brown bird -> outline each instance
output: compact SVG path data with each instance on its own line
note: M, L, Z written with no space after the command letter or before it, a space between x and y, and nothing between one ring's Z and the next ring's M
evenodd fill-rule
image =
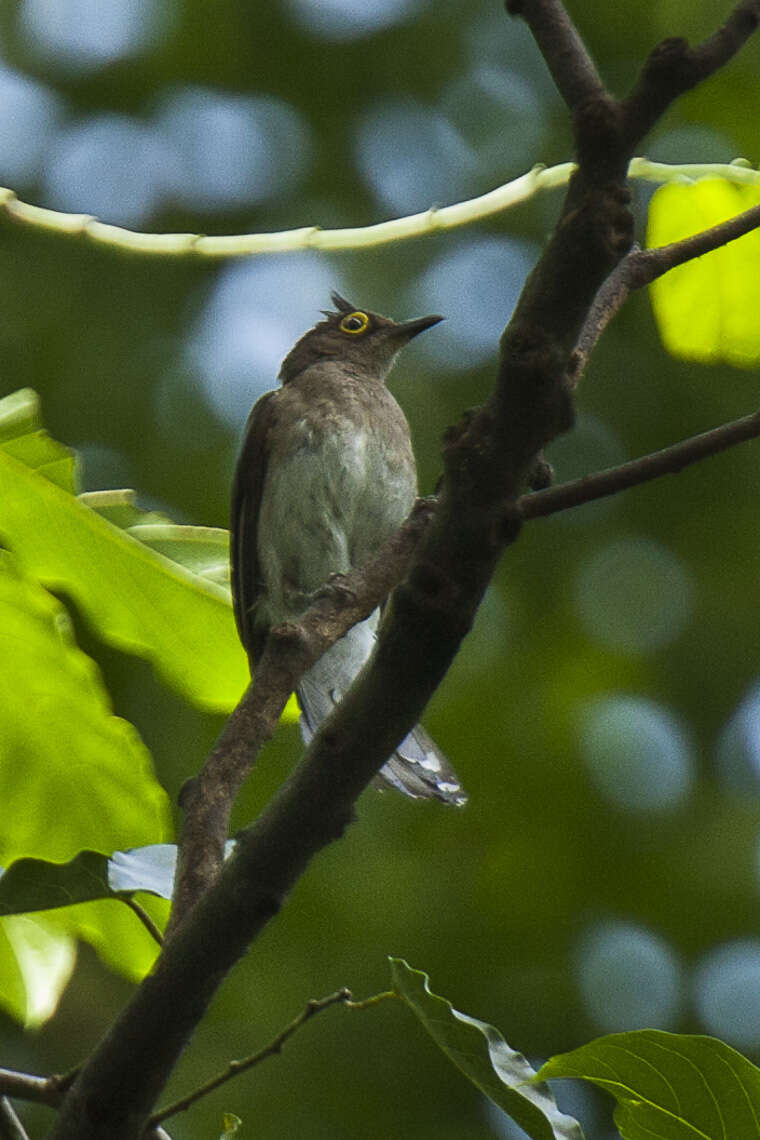
M331 296L336 309L301 337L282 363L279 377L283 386L260 397L249 418L233 487L231 518L232 585L237 628L254 669L271 625L299 618L331 575L362 566L407 517L417 494L415 465L407 421L384 382L399 350L414 337L443 319L436 315L399 323L352 305L335 292ZM304 675L297 689L303 737L307 741L341 698L372 653L381 611L377 611L348 631ZM460 806L467 799L450 764L425 731L417 725L380 770L378 781L414 797L432 797Z

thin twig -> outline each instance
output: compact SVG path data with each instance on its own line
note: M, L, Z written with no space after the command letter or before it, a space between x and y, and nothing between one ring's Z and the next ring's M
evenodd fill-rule
M54 1076L47 1078L5 1069L0 1069L0 1095L48 1105L54 1107L60 1102L64 1090L60 1083L60 1078Z
M604 330L625 302L632 291L646 286L675 267L722 247L760 227L760 206L754 206L730 219L676 242L645 250L634 247L607 279L599 291L582 330L575 353L573 379L576 384L592 351Z
M667 474L675 474L687 466L748 440L760 436L760 411L610 469L603 470L582 478L522 496L517 503L517 510L523 519L546 516L608 496Z
M28 1135L10 1102L5 1096L0 1097L0 1137L4 1140L29 1140Z
M398 1000L398 995L395 990L390 990L378 993L360 1001L356 1001L349 999L344 1003L347 1008L352 1010L359 1011L373 1007L391 999Z
M254 1067L269 1057L280 1053L287 1040L302 1026L323 1010L338 1003L355 1010L368 1008L396 995L393 991L386 991L359 1002L354 1002L349 989L343 988L321 999L313 999L309 1001L302 1012L291 1022L265 1047L244 1059L230 1061L225 1070L177 1101L154 1114L150 1119L150 1123L155 1125L173 1115L186 1110L197 1101L236 1076Z
M148 913L131 895L125 894L119 894L117 897L131 909L151 936L159 946L163 945L164 938L163 933Z

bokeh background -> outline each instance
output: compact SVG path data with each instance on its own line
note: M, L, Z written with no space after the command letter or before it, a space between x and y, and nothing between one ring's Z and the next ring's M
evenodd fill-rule
M350 834L316 861L281 915L225 985L171 1085L174 1096L264 1042L311 998L348 984L359 997L388 987L386 953L404 956L461 1009L496 1024L511 1043L537 1061L604 1032L644 1026L713 1033L760 1058L760 677L758 455L756 443L620 497L530 525L506 556L463 651L432 703L425 722L453 759L472 797L463 813L368 792ZM217 233L363 224L481 193L532 166L570 158L568 120L530 37L496 0L213 0L7 0L0 11L0 180L26 200L141 230ZM556 215L560 198L551 193L483 226L382 249L338 255L295 254L210 265L187 259L130 256L0 223L0 395L29 384L40 392L50 432L81 451L87 488L134 486L141 501L183 521L226 526L229 484L245 416L255 398L274 384L279 360L337 288L357 303L402 319L434 311L449 319L408 350L391 383L412 424L423 491L435 485L443 428L490 391L499 333ZM217 1135L224 1109L244 1118L243 1134L261 1138L517 1137L518 1133L450 1068L402 1008L389 1004L359 1015L333 1009L295 1038L283 1056L214 1095L169 1129L180 1140ZM672 360L662 350L646 296L635 297L606 334L581 386L578 425L550 454L561 480L624 460L755 409L758 373ZM716 78L678 103L648 143L649 156L668 161L757 160L758 41ZM221 723L179 702L141 661L104 649L80 622L80 638L104 671L117 712L137 724L171 797L201 762ZM85 946L56 1018L33 1035L0 1018L1 1064L42 1072L67 1070L90 1048L129 994ZM729 0L670 0L653 5L588 1L572 8L613 90L625 92L645 52L666 34L699 38L729 11ZM287 725L268 748L238 807L236 824L249 820L300 755L298 731ZM596 1139L613 1135L607 1103L566 1085L560 1094ZM642 219L651 188L634 191ZM41 1108L26 1115L32 1129L48 1119Z

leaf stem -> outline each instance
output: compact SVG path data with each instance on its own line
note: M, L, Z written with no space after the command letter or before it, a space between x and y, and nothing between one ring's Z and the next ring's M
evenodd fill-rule
M125 893L117 896L119 900L125 903L133 912L151 936L159 946L163 945L164 938L160 929L144 908L130 895Z

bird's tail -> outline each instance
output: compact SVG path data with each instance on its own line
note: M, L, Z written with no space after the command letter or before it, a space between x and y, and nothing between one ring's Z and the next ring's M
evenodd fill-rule
M413 798L434 798L455 806L466 804L467 797L449 761L422 727L418 724L402 742L380 771L373 782L379 788L391 787ZM319 726L339 701L358 671L355 664L347 669L340 668L349 664L345 637L333 646L303 677L296 693L301 710L301 730L304 741L308 743ZM362 628L357 625L347 636Z
M451 764L422 726L418 724L408 735L380 771L375 780L375 785L381 787L390 786L413 798L435 798L454 806L463 806L468 799Z

